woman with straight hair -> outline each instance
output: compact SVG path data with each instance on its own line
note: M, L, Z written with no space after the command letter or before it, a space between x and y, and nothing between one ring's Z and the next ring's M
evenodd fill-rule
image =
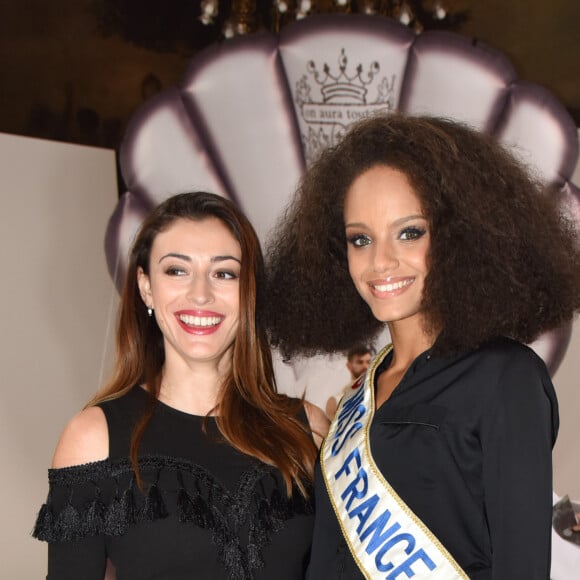
M285 357L345 351L353 342L368 342L387 325L392 342L380 350L367 372L342 399L321 450L315 478L316 517L309 577L313 580L373 578L401 579L544 580L549 579L552 488L551 450L557 434L558 416L555 392L544 362L525 344L570 320L580 308L580 256L575 225L559 211L556 192L548 192L494 139L452 120L394 114L369 118L352 127L339 145L324 152L307 172L271 246L268 294L270 305L267 320L273 340Z
M277 393L269 345L264 330L262 314L264 269L259 241L250 223L233 203L217 195L199 192L176 195L159 205L144 222L131 251L127 276L121 300L117 339L117 359L112 379L66 427L59 441L49 473L49 496L37 519L34 536L49 543L48 580L103 580L108 559L113 564L117 580L254 579L302 579L310 550L313 520L311 482L317 450L313 437L319 440L327 426L321 409Z

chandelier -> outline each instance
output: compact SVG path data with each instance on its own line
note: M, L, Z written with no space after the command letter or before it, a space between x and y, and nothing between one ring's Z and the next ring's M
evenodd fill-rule
M271 4L257 0L218 0L201 0L199 20L205 25L221 26L222 36L229 38L265 29L277 33L286 24L294 20L299 20L316 13L345 13L378 14L396 19L419 34L426 29L456 29L467 19L468 11L456 8L457 0L275 0L271 0Z

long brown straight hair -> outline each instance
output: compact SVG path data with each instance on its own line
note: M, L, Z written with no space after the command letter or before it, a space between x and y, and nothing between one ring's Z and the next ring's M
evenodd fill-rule
M158 401L165 358L163 336L154 318L149 317L139 292L137 274L139 267L149 276L151 249L156 236L170 227L176 220L185 219L197 221L216 217L227 227L241 247L242 263L240 276L239 323L234 342L231 369L225 378L215 410L218 428L225 439L238 450L278 468L286 481L288 495L292 494L293 482L305 496L311 480L317 451L308 429L296 416L303 403L277 393L270 348L260 315L264 282L264 263L259 241L252 225L239 209L229 200L211 193L195 192L173 196L155 208L142 225L131 250L128 268L120 305L117 333L117 358L111 379L87 406L119 397L138 384L144 385L149 393L149 403L133 430L130 457L137 478L140 483L138 464L139 447Z

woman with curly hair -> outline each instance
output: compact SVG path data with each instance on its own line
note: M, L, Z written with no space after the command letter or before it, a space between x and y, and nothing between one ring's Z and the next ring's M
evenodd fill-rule
M574 226L558 211L556 195L549 195L511 155L492 138L450 120L394 114L367 119L354 126L339 145L324 152L304 177L295 200L282 220L270 256L268 327L285 357L345 351L352 342L368 341L387 325L392 342L377 355L365 377L358 380L343 398L321 451L316 477L316 518L309 579L416 578L495 580L547 580L550 567L551 491L551 452L558 429L557 400L544 362L525 343L569 320L580 308L580 258Z
M113 563L117 580L177 579L303 579L310 548L313 522L311 484L316 453L313 431L326 430L326 419L320 409L276 393L271 355L261 315L264 271L259 241L250 223L233 203L216 195L200 192L173 196L153 210L142 226L133 246L121 301L117 341L117 361L111 381L66 427L58 444L49 473L50 492L38 518L34 536L49 543L48 580L103 580L107 559Z

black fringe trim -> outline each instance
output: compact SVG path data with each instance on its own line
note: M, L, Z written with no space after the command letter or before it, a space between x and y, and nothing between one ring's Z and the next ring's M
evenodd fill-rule
M156 483L151 485L141 508L137 507L136 495L142 496L140 491L135 488L133 477L128 486L120 495L118 486L112 500L106 505L102 500L100 487L94 483L95 495L93 499L84 503L80 508L73 505L74 487L72 487L69 499L65 506L56 514L51 499L51 492L46 502L41 508L32 535L41 541L54 542L65 542L78 541L84 538L102 534L110 536L120 536L125 534L131 526L144 522L154 521L165 518L168 514L165 503Z
M274 467L258 463L243 473L234 492L230 492L207 470L186 460L155 456L140 459L140 468L143 474L151 474L149 486L145 498L137 487L129 460L103 461L61 469L49 469L50 490L45 504L41 507L33 532L35 538L49 542L70 542L97 535L122 536L134 525L166 518L169 513L159 486L161 472L172 472L176 473L177 507L176 516L179 522L209 530L220 555L220 559L228 571L229 580L246 580L252 577L252 571L264 566L261 550L270 543L271 534L283 529L286 520L298 515L308 515L313 513L312 501L305 499L297 489L290 499L280 492L283 487ZM68 501L55 513L52 491L57 488L68 489ZM84 496L91 487L95 490L93 497L83 503L73 502L75 491ZM249 527L248 547L240 545L240 530L246 521ZM115 486L110 500L104 502L100 484ZM125 480L124 489L120 488L120 477Z

